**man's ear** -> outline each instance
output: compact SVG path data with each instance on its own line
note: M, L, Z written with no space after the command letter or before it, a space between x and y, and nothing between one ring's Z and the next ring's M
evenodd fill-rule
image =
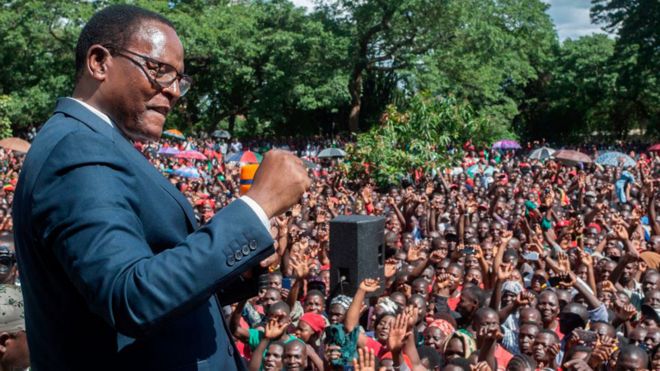
M109 67L111 63L110 61L112 57L108 49L101 45L95 44L90 47L87 52L86 59L86 69L89 75L96 80L101 81L105 80L107 76L107 72Z

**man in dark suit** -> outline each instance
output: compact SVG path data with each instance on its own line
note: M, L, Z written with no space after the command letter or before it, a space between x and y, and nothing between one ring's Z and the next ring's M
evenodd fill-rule
M82 31L76 50L76 83L72 98L63 98L32 144L19 180L14 203L15 238L25 302L27 332L33 370L235 370L244 368L222 317L221 306L256 293L256 283L242 277L248 270L257 269L274 252L267 222L294 204L310 184L301 161L289 153L273 151L266 154L249 193L220 211L207 225L198 228L189 202L132 146L132 140L153 140L160 137L167 113L190 86L192 80L184 74L183 48L171 23L160 15L131 6L111 6L94 15Z

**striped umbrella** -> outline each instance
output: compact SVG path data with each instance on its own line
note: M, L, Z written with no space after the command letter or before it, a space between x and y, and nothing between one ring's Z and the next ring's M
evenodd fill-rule
M556 152L554 149L547 147L542 147L534 150L530 153L528 157L531 159L541 160L545 160L549 158Z
M169 129L162 133L166 136L182 140L185 140L185 137L182 132L176 129Z

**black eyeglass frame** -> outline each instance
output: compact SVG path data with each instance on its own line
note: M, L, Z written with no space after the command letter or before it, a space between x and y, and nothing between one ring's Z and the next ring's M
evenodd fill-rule
M109 50L111 54L122 56L140 67L151 84L158 88L159 92L169 87L178 79L180 96L184 96L189 90L192 84L192 78L188 75L181 73L173 66L167 63L159 61L151 57L140 54L127 49L110 45L104 45L105 48ZM169 81L163 81L161 82L156 79L159 77L152 77L147 70L155 71L157 74L161 72L163 65L175 72L176 76ZM152 69L135 60L129 56L122 53L123 52L142 58L146 62L151 63L156 65L156 69ZM182 80L184 83L182 86Z

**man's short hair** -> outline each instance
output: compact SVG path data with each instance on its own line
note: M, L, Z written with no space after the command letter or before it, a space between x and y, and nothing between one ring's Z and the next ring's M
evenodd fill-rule
M126 45L141 23L145 21L155 21L169 26L174 29L173 24L166 18L154 12L145 9L130 5L112 5L94 14L86 24L81 32L77 42L75 54L76 81L80 78L85 67L85 61L87 53L90 47L95 44L106 45L111 45L117 47L123 47Z

